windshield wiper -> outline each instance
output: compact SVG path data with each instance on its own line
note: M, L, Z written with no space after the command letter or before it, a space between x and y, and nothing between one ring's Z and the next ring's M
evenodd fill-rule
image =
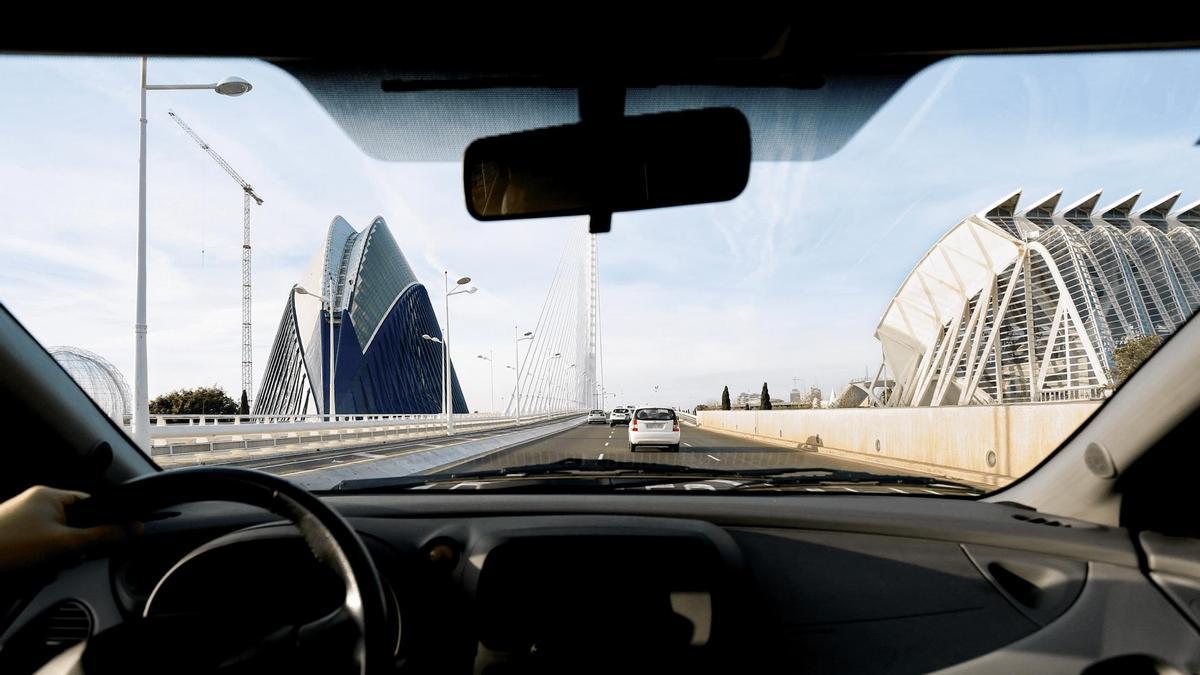
M390 489L401 489L430 483L497 478L536 476L617 475L634 474L639 475L648 473L673 475L684 474L725 474L721 471L700 469L679 465L643 462L624 462L608 459L592 459L568 458L555 462L475 471L403 476L373 479L358 479L344 480L331 489L338 491L386 491Z
M618 477L622 476L659 477L662 481L652 480L637 485L667 484L673 480L746 479L730 489L763 488L774 486L831 483L857 483L887 485L912 485L953 489L976 493L982 492L976 487L931 477L871 473L822 467L792 468L783 467L754 469L719 469L660 463L628 462L609 459L568 458L554 462L477 471L342 481L331 489L338 491L373 492L388 492L439 483L532 477ZM630 487L627 482L612 487Z
M778 472L773 474L757 474L756 479L736 486L731 489L742 489L797 485L836 484L842 483L859 484L870 484L884 486L901 485L960 490L974 494L982 494L982 490L978 487L934 477L896 474L876 474L868 472L817 468Z

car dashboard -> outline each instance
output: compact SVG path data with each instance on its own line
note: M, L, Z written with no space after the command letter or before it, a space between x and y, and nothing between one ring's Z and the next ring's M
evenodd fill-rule
M386 586L397 672L484 673L610 670L673 672L925 672L942 669L976 672L1077 671L1108 657L1141 652L1194 668L1199 652L1196 629L1143 572L1127 531L1049 517L1013 505L922 497L725 495L533 495L412 493L325 498L361 533ZM71 568L9 609L0 661L38 646L44 655L54 650L49 627L67 605L88 615L87 630L94 633L138 615L190 611L263 627L319 615L336 605L344 590L315 564L294 530L249 507L201 502L155 514L137 541Z

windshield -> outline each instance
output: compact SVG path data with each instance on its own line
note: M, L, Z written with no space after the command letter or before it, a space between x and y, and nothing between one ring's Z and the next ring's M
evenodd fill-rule
M1160 52L962 57L937 62L904 81L830 80L811 88L663 87L628 91L626 114L712 106L736 107L749 119L755 159L743 194L722 203L615 214L610 232L590 236L586 217L476 222L465 209L461 152L472 138L579 120L575 91L564 89L405 93L368 82L369 106L342 88L258 59L0 57L5 232L0 239L0 299L93 398L162 468L231 462L284 475L313 490L346 489L363 479L480 475L477 484L501 488L525 467L545 466L559 492L628 463L652 487L672 484L672 470L720 490L722 479L757 490L818 483L833 489L874 481L890 492L941 498L967 485L973 495L1010 484L1034 468L1088 418L1200 306L1200 91L1200 52ZM144 66L148 85L207 83L238 75L252 86L216 91L140 87ZM145 265L144 305L139 306L138 265Z

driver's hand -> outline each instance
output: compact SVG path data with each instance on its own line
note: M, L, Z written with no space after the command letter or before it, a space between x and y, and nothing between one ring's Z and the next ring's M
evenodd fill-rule
M0 574L25 571L43 564L55 562L103 543L120 541L141 531L141 524L119 525L103 525L85 528L72 527L66 524L65 506L88 497L85 493L40 486L35 486L0 504Z

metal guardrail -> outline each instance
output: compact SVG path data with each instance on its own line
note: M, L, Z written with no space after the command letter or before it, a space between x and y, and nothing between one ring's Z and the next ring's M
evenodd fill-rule
M358 414L330 416L326 415L247 415L225 414L188 414L184 415L149 414L153 434L157 428L172 426L237 425L260 424L325 423L340 423L373 420L383 421L404 420L428 420L445 419L442 414ZM472 413L470 414L455 414L453 419L461 419L491 417L498 418L504 415Z
M340 415L331 419L327 416L197 415L151 415L151 455L158 455L243 449L265 449L270 447L313 443L334 443L359 440L370 442L437 437L497 429L529 426L550 420L581 414L586 411L565 410L523 417L519 423L511 416L488 414L455 414L452 419L451 432L447 433L445 417L440 415Z
M676 415L682 420L694 425L698 425L698 418L695 414L689 413L684 412L676 409Z

